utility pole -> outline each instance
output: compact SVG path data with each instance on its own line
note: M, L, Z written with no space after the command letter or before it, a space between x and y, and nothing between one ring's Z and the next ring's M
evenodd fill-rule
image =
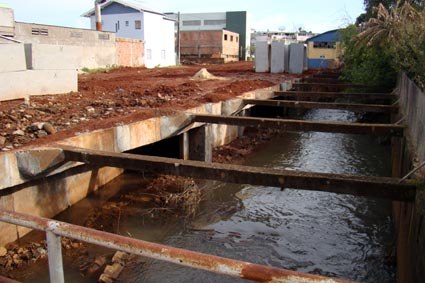
M95 10L96 26L96 30L98 31L102 31L102 22L101 11L101 7L100 3L103 1L99 0L95 0L94 2L95 6Z
M180 32L180 12L178 12L177 22L178 20L177 27L177 65L180 65L181 61L181 53L180 48L181 50Z

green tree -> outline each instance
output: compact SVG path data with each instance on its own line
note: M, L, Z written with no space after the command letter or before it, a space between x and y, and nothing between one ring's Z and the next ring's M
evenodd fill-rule
M364 42L358 40L358 30L356 26L351 25L341 31L344 53L343 57L344 67L342 73L343 78L359 84L381 86L387 87L389 88L394 86L396 82L397 74L391 63L390 55L387 50L379 45L369 46Z
M408 3L415 7L417 9L421 9L423 10L425 6L425 0L364 0L365 13L362 14L357 18L356 23L358 25L367 22L370 18L375 17L376 17L377 13L376 9L380 5L384 6L387 9L389 9L396 6L398 2L401 4Z

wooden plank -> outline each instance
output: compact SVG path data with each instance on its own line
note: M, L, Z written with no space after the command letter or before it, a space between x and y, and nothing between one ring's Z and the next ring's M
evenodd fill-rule
M265 106L280 107L290 108L313 109L328 109L347 110L357 112L364 112L387 113L397 113L399 109L397 105L379 105L361 104L339 103L327 103L319 102L301 101L279 100L263 100L249 99L245 99L242 101L246 104Z
M338 133L359 134L382 135L402 136L405 127L401 125L385 124L348 123L338 122L331 122L298 120L284 119L260 118L249 117L231 116L205 115L192 115L192 122L208 123L213 124L220 124L249 127L268 128L279 129L284 131L307 132L321 132Z
M302 99L336 99L340 98L349 99L375 100L388 100L397 99L398 97L397 95L386 93L371 93L357 92L353 93L331 92L320 92L298 91L276 91L274 93L276 97L282 97Z
M347 194L404 201L413 201L415 197L416 186L406 183L399 184L399 179L381 177L359 176L340 174L317 173L287 170L281 170L270 168L256 167L203 162L161 157L148 156L92 150L58 145L63 149L66 160L85 163L94 166L105 166L116 167L131 170L155 172L155 173L221 181L223 182L298 189L329 192L343 194Z

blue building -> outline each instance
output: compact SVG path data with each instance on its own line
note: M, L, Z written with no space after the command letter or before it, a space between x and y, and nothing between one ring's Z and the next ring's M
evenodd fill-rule
M337 68L340 63L340 57L342 53L341 41L341 37L340 33L338 29L328 31L310 38L306 41L307 45L307 52L308 68L310 69L333 68Z

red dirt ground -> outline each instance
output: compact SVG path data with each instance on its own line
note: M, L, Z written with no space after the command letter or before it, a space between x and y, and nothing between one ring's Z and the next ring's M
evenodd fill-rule
M252 62L238 62L221 65L198 65L164 68L147 69L143 68L121 68L106 73L86 74L79 76L79 91L67 94L31 97L29 106L22 101L14 101L0 102L0 149L6 151L26 145L42 144L51 142L75 135L76 133L111 127L121 123L127 123L165 114L178 110L185 110L207 102L216 102L228 99L248 91L268 87L279 83L294 76L283 74L254 73ZM191 77L202 68L207 68L209 72L216 76L226 78L226 80L192 80ZM34 123L41 125L46 122L52 125L57 132L50 135L43 129L37 128Z

